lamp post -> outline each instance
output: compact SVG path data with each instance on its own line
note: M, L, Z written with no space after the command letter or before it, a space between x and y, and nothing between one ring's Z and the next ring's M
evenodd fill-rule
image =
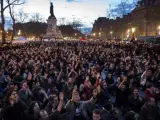
M18 36L22 35L21 34L21 30L18 31Z
M99 32L99 37L101 37L101 32Z
M112 40L113 31L110 31L111 38Z
M127 32L127 41L130 37L130 29L128 29Z
M96 33L93 33L94 38L96 35Z
M160 35L160 24L158 27L158 35Z
M137 29L133 28L131 29L132 31L132 39L135 40L135 30Z

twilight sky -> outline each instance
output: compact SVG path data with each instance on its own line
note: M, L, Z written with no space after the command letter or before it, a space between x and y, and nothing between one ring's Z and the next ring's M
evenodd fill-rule
M121 0L27 0L27 2L24 6L23 4L23 10L28 13L40 13L45 19L45 20L47 19L49 15L50 1L53 1L55 17L56 16L58 20L58 23L63 23L62 20L62 18L66 18L65 21L73 21L74 18L75 20L79 19L83 22L82 23L88 26L92 26L92 24L94 21L96 19L101 16L106 16L106 10L109 4L113 4L111 5L117 4L121 2ZM132 0L128 0L130 1Z
M109 5L111 5L113 9L113 7L118 4L122 2L120 1L131 1L129 2L136 1L137 0L25 0L27 1L24 5L18 6L17 5L16 10L21 9L26 13L32 14L33 13L38 13L45 19L43 20L45 23L50 14L49 10L50 8L50 1L52 1L54 6L54 13L57 19L58 24L62 24L67 22L71 22L74 20L80 20L82 24L84 24L85 27L92 27L92 25L97 18L100 17L106 17L107 12L106 12ZM6 12L6 16L9 16L9 13L7 9ZM10 26L10 22L6 22L6 25Z

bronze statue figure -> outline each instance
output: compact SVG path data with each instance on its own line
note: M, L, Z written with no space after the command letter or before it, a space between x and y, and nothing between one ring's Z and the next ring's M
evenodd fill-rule
M51 2L50 10L50 14L53 18L54 16L53 7L53 3Z

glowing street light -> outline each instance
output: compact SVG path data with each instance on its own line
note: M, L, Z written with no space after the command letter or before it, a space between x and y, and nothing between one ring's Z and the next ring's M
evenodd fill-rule
M132 33L135 33L135 28L132 28Z
M112 40L112 37L113 31L110 31L111 38Z
M135 30L137 29L133 28L131 29L132 31L132 39L135 40Z
M18 35L21 35L21 30L19 30L18 33Z
M158 35L160 35L160 24L158 27Z
M101 36L101 32L99 32L99 38Z
M93 33L93 36L96 36L96 33Z

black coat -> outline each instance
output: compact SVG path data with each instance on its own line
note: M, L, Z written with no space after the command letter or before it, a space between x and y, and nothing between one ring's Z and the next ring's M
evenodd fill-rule
M12 106L11 106L9 102L7 103L5 103L4 107L2 109L1 113L3 120L26 120L25 110L27 110L27 106L23 102L19 100L17 103Z

